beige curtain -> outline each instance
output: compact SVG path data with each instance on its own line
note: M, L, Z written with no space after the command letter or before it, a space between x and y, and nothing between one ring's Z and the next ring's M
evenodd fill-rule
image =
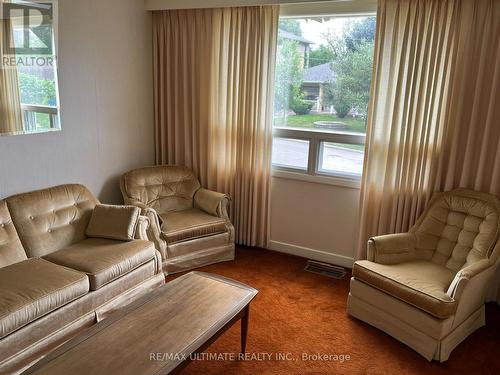
M372 235L405 231L417 220L434 191L465 187L500 195L500 0L380 0L378 7L377 30L371 100L368 121L366 154L361 193L361 214L358 258L366 258L366 241Z
M4 58L12 57L6 53L9 45L13 38L11 22L0 11L0 15L6 18L0 18L0 134L22 132L23 128L21 106L18 84L17 67L4 63ZM8 2L5 0L0 0L0 7L3 7L3 3Z
M444 124L447 126L440 156L439 165L434 178L434 188L438 190L447 190L457 187L466 187L494 194L500 197L500 0L462 0L456 8L460 18L456 32L456 41L453 73L449 90Z
M154 43L154 86L156 141L156 163L161 164L176 164L190 166L197 173L203 186L230 194L233 199L230 209L230 214L236 230L236 243L252 246L267 246L269 221L268 217L269 205L272 109L274 69L279 9L274 6L161 11L153 13Z

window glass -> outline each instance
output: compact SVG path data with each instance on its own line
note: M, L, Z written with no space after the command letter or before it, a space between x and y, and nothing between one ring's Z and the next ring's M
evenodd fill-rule
M275 86L274 125L280 127L319 129L327 132L344 131L364 133L366 129L366 118L372 72L375 25L375 16L369 17L327 17L291 19L282 17L279 24L279 30Z
M273 150L273 165L277 167L290 166L306 170L308 165L317 165L317 171L307 171L311 174L319 173L336 174L344 176L360 176L363 168L363 145L355 144L360 141L351 134L366 134L366 123L372 72L376 16L337 17L333 16L321 16L319 17L289 18L280 18L278 40L273 125L279 132L280 138L275 138L275 146ZM309 142L287 139L287 135L294 129L305 130L310 136ZM318 154L311 156L318 159L308 163L310 141ZM342 142L335 142L335 135L342 135ZM349 138L346 134L352 137L352 145Z
M277 137L275 137L273 141L272 161L273 165L281 167L301 170L306 171L308 166L309 141L305 140Z
M357 145L341 143L325 142L321 142L320 147L318 168L318 172L322 173L340 175L344 175L347 177L357 177L361 176L363 169L364 149L364 145Z
M14 0L4 6L3 13L8 15L12 31L12 46L9 63L16 68L23 119L23 127L26 132L35 132L56 129L60 128L59 119L59 105L58 98L55 38L56 9L57 1L35 2Z

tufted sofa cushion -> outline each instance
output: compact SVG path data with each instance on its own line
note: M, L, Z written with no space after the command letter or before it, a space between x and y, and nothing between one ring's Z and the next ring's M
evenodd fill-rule
M422 258L443 266L455 272L466 266L489 256L497 240L500 229L500 205L498 200L490 195L460 189L450 192L437 195L431 202L427 211L410 231L415 234L417 254Z
M193 207L193 196L200 187L200 183L192 171L188 168L180 166L155 166L136 169L127 173L122 176L121 184L122 190L127 202L133 204L138 202L148 207L154 208L160 214L173 211L179 211L189 209Z
M28 257L40 257L85 239L85 232L93 210L98 201L83 185L72 184L74 185L64 185L17 195L7 198L7 204L15 226Z
M14 226L9 212L5 200L1 200L0 203L0 268L27 259L27 257Z

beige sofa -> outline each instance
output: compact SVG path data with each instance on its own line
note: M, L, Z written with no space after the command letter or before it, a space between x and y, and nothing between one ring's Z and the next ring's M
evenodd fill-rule
M151 242L139 239L127 241L122 241L100 238L88 238L85 234L91 216L98 201L83 185L65 185L13 196L0 201L0 373L15 373L30 364L83 329L94 324L116 310L164 283L160 257ZM148 221L141 218L137 233L144 233Z
M485 296L499 263L500 255L500 202L495 196L462 189L436 194L421 217L408 233L384 235L372 238L368 243L368 260L355 262L348 301L348 313L384 331L409 346L429 360L446 361L452 350L470 334L485 324Z
M160 251L163 261L163 269L166 274L184 271L205 265L234 259L234 228L228 216L227 209L230 200L227 195L202 188L197 178L189 168L179 166L164 165L135 169L123 175L121 179L121 189L125 203L140 207L144 215L149 218L151 224L148 231L148 238L155 243L156 248Z

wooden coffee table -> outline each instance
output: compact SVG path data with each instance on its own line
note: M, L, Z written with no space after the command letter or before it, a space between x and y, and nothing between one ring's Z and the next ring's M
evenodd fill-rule
M259 291L239 282L211 274L198 272L191 272L170 282L90 328L79 336L69 341L27 370L25 374L94 374L120 374L164 374L181 371L189 362L191 355L202 352L224 332L236 322L241 319L241 351L245 352L246 340L248 329L249 305Z

